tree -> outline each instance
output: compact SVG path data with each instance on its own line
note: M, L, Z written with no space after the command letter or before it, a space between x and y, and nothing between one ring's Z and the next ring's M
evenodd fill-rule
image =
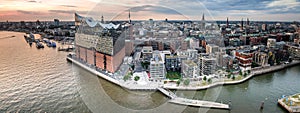
M184 80L181 78L183 77L179 78L179 80L180 82Z
M185 79L184 81L184 85L187 85L185 86L189 85L190 81L189 79Z
M242 75L242 71L240 69L239 74L240 75Z
M208 80L209 83L212 83L212 79L210 77Z
M134 70L135 69L135 65L131 65L132 70Z
M178 80L176 82L177 86L179 86L181 82L182 81Z
M247 75L247 73L244 73L244 77L248 76Z
M207 79L205 75L203 79L205 82Z
M226 78L231 78L231 74L230 74L226 76L228 77Z
M131 71L127 74L130 76L134 75L133 74L133 72Z
M124 76L123 79L125 81L127 81L130 77L130 75L128 74Z
M137 81L141 78L139 76L135 76L134 79L136 81Z

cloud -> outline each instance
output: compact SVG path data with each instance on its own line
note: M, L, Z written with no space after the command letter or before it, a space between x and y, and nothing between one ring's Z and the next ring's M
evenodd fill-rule
M116 0L112 1L108 0L93 0L73 1L73 2L57 0L46 0L41 3L41 0L1 0L0 11L4 11L2 15L7 14L16 14L18 18L22 18L25 14L26 19L33 18L37 18L37 16L29 16L32 15L39 15L38 18L41 18L41 15L50 19L54 18L68 18L73 19L72 15L76 12L97 18L98 20L103 14L107 20L111 18L117 18L116 15L123 15L119 13L124 13L124 20L128 18L128 9L131 9L132 14L131 15L132 19L144 17L145 19L152 18L163 18L167 17L176 19L178 15L182 15L188 18L193 19L200 20L203 13L205 14L205 17L208 21L210 18L226 19L226 17L239 20L242 18L247 18L247 17L259 20L271 20L269 19L277 20L275 19L284 20L299 20L300 10L300 0L125 0ZM8 13L8 9L12 9L12 12ZM16 15L10 17L16 19ZM5 16L1 16L0 22Z
M27 2L37 3L37 1L35 0L30 0L28 1Z
M222 15L226 16L225 13L229 16L233 15L234 16L239 16L246 15L250 16L256 14L275 14L294 13L300 13L299 8L300 10L300 5L299 0L275 0L277 1L269 0L247 0L249 1L241 0L199 0L210 12L214 13L218 13L218 15Z
M172 9L171 9L164 7L158 6L146 5L142 5L144 6L139 6L130 8L130 11L133 12L145 12L158 13L165 14L169 14L173 15L174 14L180 14L180 13Z
M298 14L300 13L299 8L300 10L300 2L296 0L276 0L278 1L273 1L268 3L266 6L268 8L273 10L269 10L269 13L272 14L276 14L291 13L298 13Z
M74 10L47 10L50 12L54 13L58 13L71 14L77 12Z
M42 1L33 0L29 0L26 2L35 3L42 3Z
M81 14L87 14L87 13L91 14L96 13L93 11L83 11L69 10L48 10L48 12L53 13L66 14L74 14L75 12ZM99 12L95 12L97 13L99 13Z
M292 7L299 6L300 2L299 4L299 1L295 0L276 0L278 1L273 1L268 4L267 3L267 7L283 7L281 6L286 7Z
M68 7L73 7L73 8L78 6L70 5L61 5L59 6Z
M101 2L103 0L87 0L89 1L97 3Z
M17 10L17 12L24 14L33 15L37 15L42 14L42 13L34 11L29 11L21 10Z

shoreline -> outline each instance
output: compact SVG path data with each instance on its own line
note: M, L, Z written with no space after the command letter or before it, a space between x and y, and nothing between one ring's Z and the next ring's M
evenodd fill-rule
M68 56L67 56L66 60L77 65L82 68L102 78L114 84L126 89L130 90L134 90L149 91L156 91L158 87L158 86L154 87L148 86L149 87L142 86L138 86L137 84L134 88L134 86L130 86L126 84L123 82L122 82L110 77L108 74L100 72L76 60Z
M173 90L203 90L219 86L224 85L233 85L242 83L247 81L252 78L256 76L260 76L260 75L269 73L281 70L300 64L300 61L294 61L288 64L284 64L278 65L256 70L252 72L251 73L251 74L244 78L240 80L233 81L229 81L217 82L203 86L192 87L186 86L175 86L177 87L171 86L167 86L163 84L162 85L158 84L150 85L142 86L144 85L129 85L128 83L117 80L114 78L112 78L107 74L97 71L94 69L74 59L69 56L67 56L66 60L70 62L74 63L79 66L96 75L107 80L108 81L126 89L131 90L150 91L157 91L157 87L158 89L159 87Z
M175 94L169 90L165 90L159 83L155 84L140 85L134 84L135 85L126 84L125 82L118 80L114 79L116 78L111 78L108 74L102 73L94 69L93 69L89 66L84 64L79 61L78 61L74 59L70 57L72 56L67 56L66 60L70 62L74 63L82 68L83 68L92 73L107 80L112 83L119 86L132 91L158 91L160 92L171 99L169 102L181 105L193 106L200 107L210 108L223 109L229 110L231 109L230 104L226 104L208 101L198 100L189 99L185 98L177 97L176 94ZM154 86L151 86L152 85Z
M224 85L234 85L246 82L247 81L256 76L259 76L264 74L271 73L277 71L279 71L285 69L289 67L292 67L296 65L300 64L300 61L294 61L288 64L283 64L275 66L271 66L267 68L262 70L263 69L254 70L256 71L251 72L251 74L244 78L240 80L233 81L229 81L217 82L207 85L203 86L193 87L179 87L165 86L164 88L168 89L177 90L203 90L207 89Z

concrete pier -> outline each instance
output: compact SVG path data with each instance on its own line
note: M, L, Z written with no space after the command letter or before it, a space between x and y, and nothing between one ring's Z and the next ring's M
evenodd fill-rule
M174 103L175 104L191 106L198 107L214 108L221 109L230 109L229 105L228 104L224 104L215 102L206 101L190 99L178 97L172 92L163 88L157 88L159 92L160 91L161 92L168 97L172 99L168 101L171 103Z
M214 102L199 100L188 99L184 98L177 97L175 98L170 100L169 102L172 103L183 105L191 106L200 107L210 108L225 109L230 109L229 105L227 104L218 103Z

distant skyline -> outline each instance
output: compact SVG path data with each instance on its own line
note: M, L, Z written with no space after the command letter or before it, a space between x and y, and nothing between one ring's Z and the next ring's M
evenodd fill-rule
M96 19L100 20L102 15L104 16L105 20L109 20L113 19L120 20L124 20L128 19L129 8L130 10L132 20L147 20L151 18L155 20L164 20L166 17L170 20L201 20L203 12L205 15L205 20L224 20L228 17L230 21L237 21L248 18L252 21L300 21L300 0L253 0L249 1L245 0L125 0L116 0L112 1L106 0L81 0L83 1L76 0L71 1L51 0L1 0L0 5L0 21L34 21L38 20L43 21L52 21L56 18L63 21L73 21L75 11L81 15L94 17Z

